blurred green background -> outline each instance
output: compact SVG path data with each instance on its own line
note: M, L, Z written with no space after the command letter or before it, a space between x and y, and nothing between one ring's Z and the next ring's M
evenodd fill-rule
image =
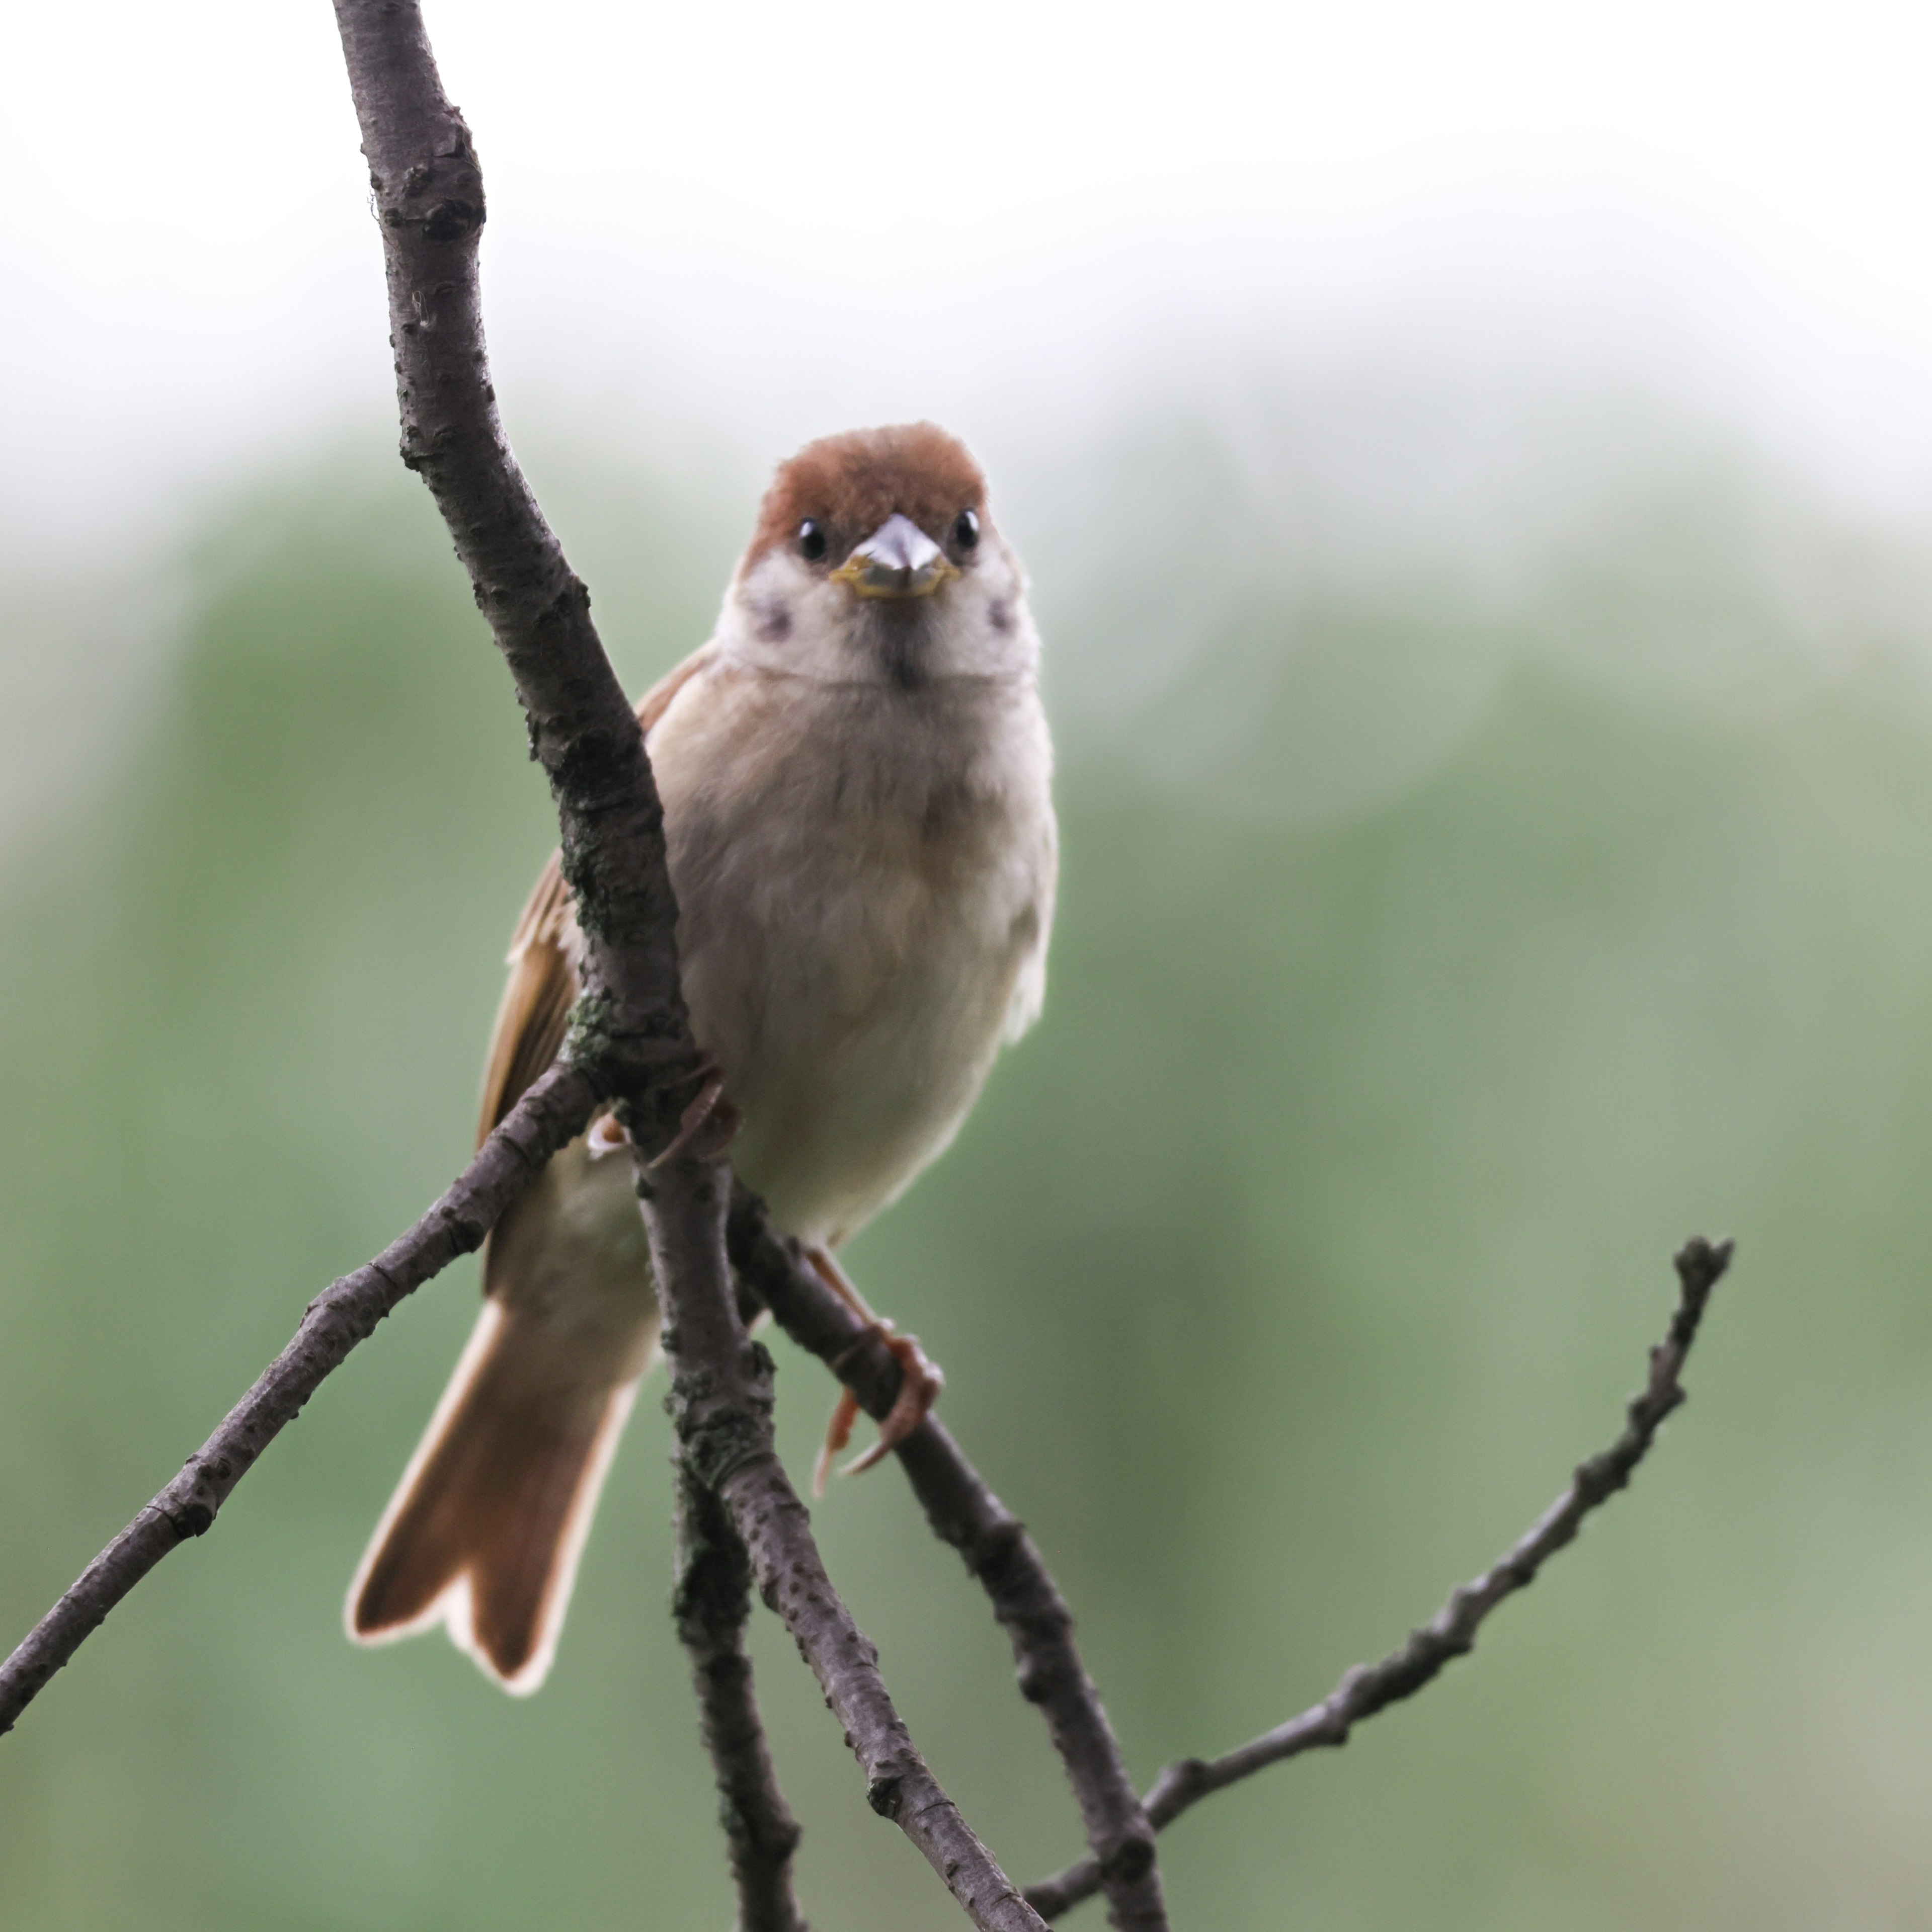
M1617 424L1474 523L1332 514L1297 483L1325 448L1294 408L1258 400L1230 419L1178 408L1004 470L1005 519L1034 570L1063 748L1064 886L1046 1021L1002 1067L953 1152L851 1251L857 1276L945 1365L946 1418L1055 1565L1136 1772L1228 1746L1321 1696L1492 1559L1605 1440L1672 1304L1671 1250L1694 1231L1740 1238L1677 1419L1637 1482L1441 1683L1331 1754L1278 1769L1190 1816L1162 1843L1178 1924L1228 1928L1900 1928L1932 1920L1932 1306L1924 1286L1932 1210L1932 579L1922 539L1814 502L1748 452L1686 426ZM508 926L553 834L514 702L428 503L374 426L212 506L179 554L3 586L13 739L0 831L0 1641L11 1642L200 1441L327 1282L391 1238L463 1163ZM0 1744L0 1925L10 1932L721 1928L731 1915L711 1790L670 1624L665 1421L641 1403L608 1490L553 1678L532 1701L507 1700L439 1637L363 1654L340 1634L347 1579L473 1317L473 1268L424 1289L327 1386L200 1541L165 1563ZM1079 1849L1074 1808L983 1604L888 1471L838 1489L815 1513L826 1552L934 1767L1016 1876L1034 1877ZM702 638L752 503L726 466L650 470L559 436L532 463L634 688ZM899 1834L875 1819L806 1672L761 1615L760 1678L820 1932L951 1927L952 1908ZM778 1342L782 1443L802 1476L832 1398L824 1372Z

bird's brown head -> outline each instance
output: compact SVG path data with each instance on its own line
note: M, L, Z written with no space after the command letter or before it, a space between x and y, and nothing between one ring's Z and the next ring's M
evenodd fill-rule
M988 518L985 477L962 442L932 423L920 423L847 432L811 442L777 470L727 602L727 631L736 654L771 669L842 682L887 681L912 688L946 676L1030 668L1035 646L1024 607L1024 573Z

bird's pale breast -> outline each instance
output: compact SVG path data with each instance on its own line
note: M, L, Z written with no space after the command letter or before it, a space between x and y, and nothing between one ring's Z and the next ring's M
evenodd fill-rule
M746 670L724 661L707 668L682 690L650 736L650 751L664 803L686 994L697 1037L719 1060L745 1122L732 1159L747 1183L765 1195L780 1223L806 1239L837 1242L885 1204L947 1143L974 1100L1001 1042L1022 1030L1038 1009L1055 866L1046 724L1030 679L950 679L910 692L880 685L832 685Z

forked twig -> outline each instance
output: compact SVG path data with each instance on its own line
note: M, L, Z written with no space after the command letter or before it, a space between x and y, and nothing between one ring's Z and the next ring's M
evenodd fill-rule
M1455 1590L1434 1618L1378 1664L1352 1668L1323 1702L1220 1757L1184 1760L1165 1768L1147 1797L1147 1816L1157 1832L1200 1801L1272 1765L1312 1749L1342 1746L1355 1725L1425 1687L1452 1660L1472 1651L1479 1628L1501 1602L1531 1583L1547 1560L1574 1540L1587 1515L1627 1485L1666 1418L1688 1399L1679 1378L1711 1294L1730 1266L1733 1244L1694 1238L1675 1256L1681 1295L1666 1336L1651 1353L1647 1384L1628 1404L1625 1426L1614 1444L1577 1467L1569 1487L1505 1555L1480 1577ZM1090 1856L1028 1888L1026 1896L1045 1919L1054 1918L1100 1889L1099 1864Z
M771 1771L742 1642L751 1580L799 1641L865 1774L868 1802L916 1844L981 1932L1024 1932L1103 1888L1118 1926L1166 1932L1154 1834L1202 1798L1301 1751L1345 1743L1354 1725L1430 1683L1635 1469L1684 1394L1679 1378L1708 1296L1730 1264L1730 1244L1693 1240L1676 1256L1681 1303L1617 1442L1578 1468L1570 1488L1504 1557L1382 1663L1351 1670L1324 1702L1222 1757L1169 1766L1142 1803L1074 1641L1072 1616L1030 1538L931 1417L897 1451L935 1531L961 1552L1010 1636L1023 1694L1040 1706L1080 1804L1090 1855L1021 1895L932 1777L886 1692L874 1652L826 1578L804 1510L772 1450L770 1359L745 1334L725 1257L728 1173L676 1135L676 1096L700 1066L680 994L661 808L640 730L590 620L587 593L571 572L502 436L484 352L476 250L484 214L481 173L463 119L443 95L416 0L335 0L383 238L405 462L425 476L512 672L559 811L566 872L586 943L581 1000L565 1058L532 1087L430 1212L388 1249L311 1303L296 1336L188 1465L86 1570L0 1670L1 1732L142 1576L182 1539L202 1533L261 1450L388 1311L458 1255L476 1249L507 1205L606 1100L615 1099L631 1126L671 1358L680 1502L680 1616L722 1796L745 1932L806 1932L789 1878L797 1831ZM730 1262L796 1340L829 1361L875 1416L891 1409L901 1367L742 1194L730 1208Z
M1073 1617L1031 1538L986 1483L937 1418L929 1415L899 1446L896 1454L935 1533L957 1550L986 1594L1011 1642L1022 1694L1040 1707L1079 1805L1096 1871L1101 1874L1115 1923L1134 1932L1164 1932L1168 1923L1150 1826L1097 1690L1085 1670L1075 1640ZM903 1372L898 1358L843 1299L830 1291L794 1241L772 1228L762 1202L741 1185L734 1193L728 1226L730 1255L740 1282L796 1342L836 1369L870 1414L882 1419L892 1408Z
M986 1932L1044 1932L1042 1922L933 1777L886 1691L875 1652L830 1582L811 1532L808 1517L772 1446L772 1360L761 1345L747 1337L733 1292L724 1237L731 1184L728 1169L688 1154L653 1172L639 1158L640 1191L647 1202L653 1268L660 1286L681 1473L718 1496L745 1546L764 1600L779 1615L813 1670L866 1778L866 1799L875 1812L896 1822L926 1857L974 1924Z
M568 566L502 436L484 346L476 250L485 214L482 172L466 124L444 93L416 0L336 0L337 17L383 241L405 462L424 476L514 676L560 812L563 868L586 948L573 1051L616 1100L631 1136L665 1324L683 1466L718 1497L746 1547L762 1591L800 1641L867 1774L868 1798L919 1845L982 1932L1030 1932L1040 1924L931 1776L887 1696L872 1650L826 1577L804 1513L769 1449L769 1390L748 1366L722 1249L728 1182L687 1143L653 1172L652 1161L679 1145L679 1084L702 1070L681 994L662 808L639 727L590 622L588 594ZM704 1454L707 1442L758 1438L766 1446L741 1460ZM721 1782L742 1768L718 1762Z

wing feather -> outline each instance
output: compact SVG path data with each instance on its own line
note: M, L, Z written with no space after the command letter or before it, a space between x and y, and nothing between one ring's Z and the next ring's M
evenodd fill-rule
M569 1014L581 988L578 968L582 944L557 854L551 854L518 921L508 955L510 972L498 1012L485 1067L478 1136L479 1144L554 1060L562 1045ZM668 672L641 700L636 708L641 726L648 735L682 687L710 662L712 650L708 644Z

